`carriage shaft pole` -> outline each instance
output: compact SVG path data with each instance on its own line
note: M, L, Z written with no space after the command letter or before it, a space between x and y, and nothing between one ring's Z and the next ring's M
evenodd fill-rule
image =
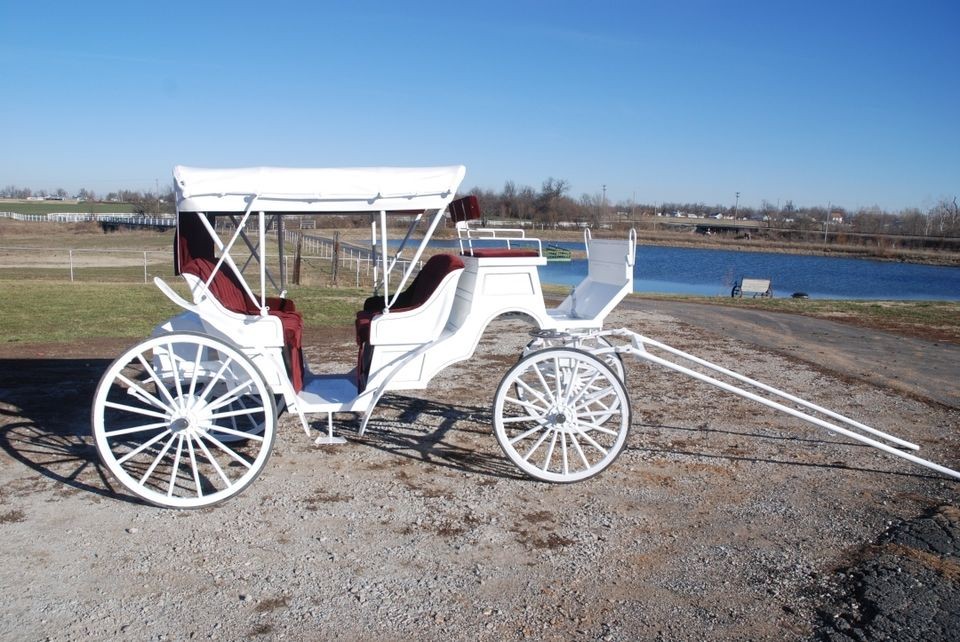
M782 404L654 355L645 350L644 343L659 348L669 348L668 351L724 373L737 374L697 358L628 330L623 330L617 333L623 336L627 334L632 335L633 345L626 349L636 357L663 366L742 397L752 400L805 421L850 438L880 450L960 480L960 472L943 466L892 447L888 445ZM794 400L793 396L762 384L763 388ZM902 441L884 433L880 433L893 440ZM879 434L874 428L870 430ZM740 374L740 378L747 379Z

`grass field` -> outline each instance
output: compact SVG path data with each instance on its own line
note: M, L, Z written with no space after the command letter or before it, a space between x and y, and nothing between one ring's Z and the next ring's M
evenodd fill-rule
M57 343L104 337L146 338L157 324L181 311L152 284L76 283L1 280L0 285L0 300L8 302L0 319L0 335L3 343ZM356 310L360 309L368 293L352 288L336 288L293 287L288 293L304 316L306 325L314 327L352 324ZM187 297L186 288L179 279L169 281L182 296Z
M0 280L0 299L8 303L0 319L0 335L5 343L67 342L100 337L146 338L156 324L180 311L153 284L19 280ZM960 302L895 302L760 300L741 300L733 304L727 299L700 297L681 297L692 302L737 306L810 315L886 330L910 336L932 337L960 344ZM292 286L288 293L303 314L307 328L351 324L368 291L351 287ZM188 294L179 278L167 279L184 297ZM562 292L548 288L546 295L560 297Z

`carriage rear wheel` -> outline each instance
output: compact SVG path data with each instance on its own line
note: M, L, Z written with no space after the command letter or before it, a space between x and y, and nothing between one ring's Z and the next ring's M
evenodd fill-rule
M554 482L575 482L594 476L610 465L623 449L630 426L630 405L625 386L615 371L604 361L582 350L561 347L544 349L524 356L502 379L495 396L493 411L495 435L507 457L529 476L540 480Z
M273 393L253 361L235 347L209 336L187 332L154 337L131 348L111 365L102 378L96 392L92 414L93 433L97 450L105 466L127 490L147 501L165 507L193 508L215 504L241 492L258 476L269 458L276 428L276 410Z

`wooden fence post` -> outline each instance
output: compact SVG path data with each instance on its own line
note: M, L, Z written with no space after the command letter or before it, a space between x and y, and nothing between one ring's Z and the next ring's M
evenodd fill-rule
M299 234L297 237L297 242L296 244L292 279L294 285L300 285L302 252L303 239L303 235Z
M334 236L332 252L332 282L335 287L338 283L338 273L340 249L340 232L338 230L334 232Z

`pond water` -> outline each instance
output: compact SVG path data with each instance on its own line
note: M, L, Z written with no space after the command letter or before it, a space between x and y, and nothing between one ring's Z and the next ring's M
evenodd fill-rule
M638 246L634 278L634 291L639 292L729 296L733 283L741 277L771 279L775 297L788 297L795 292L804 292L815 298L908 300L960 300L960 268L860 259L758 252L743 252L713 249ZM540 269L541 282L575 286L586 274L586 260L575 260L568 262L552 262ZM575 242L550 243L575 250L583 250L583 244ZM438 241L430 244L435 247L454 247L456 242Z

